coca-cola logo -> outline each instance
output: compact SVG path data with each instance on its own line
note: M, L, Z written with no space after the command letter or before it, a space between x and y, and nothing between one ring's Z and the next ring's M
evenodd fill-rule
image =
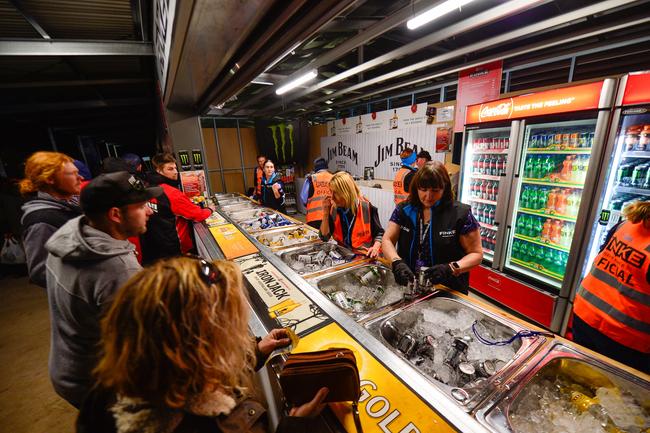
M492 105L482 104L479 113L479 120L481 121L496 117L504 117L508 118L512 115L514 103L511 97L510 102L502 102L497 105Z

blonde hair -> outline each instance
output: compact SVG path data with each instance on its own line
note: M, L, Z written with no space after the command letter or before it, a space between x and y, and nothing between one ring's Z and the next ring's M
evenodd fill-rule
M178 257L159 261L135 275L120 289L101 324L102 332L102 354L95 371L99 384L115 393L177 408L182 408L192 396L217 390L232 394L234 389L250 387L255 359L255 343L248 330L248 303L243 289L241 270L233 262L217 261L213 263L216 276L209 286L200 273L200 263L196 258Z
M32 194L49 186L48 182L52 180L55 175L62 169L64 164L69 162L73 162L72 158L62 153L50 151L41 151L33 153L26 161L25 168L25 178L20 181L19 185L21 194L26 195Z
M637 223L645 221L650 219L650 201L637 201L626 206L623 210L623 214L626 219L633 223Z
M339 171L332 176L329 185L332 192L345 201L345 207L352 210L352 211L356 216L357 205L356 207L357 202L361 196L361 193L352 176L347 172Z

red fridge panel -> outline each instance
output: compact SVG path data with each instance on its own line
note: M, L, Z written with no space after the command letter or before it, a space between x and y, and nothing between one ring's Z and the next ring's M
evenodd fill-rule
M537 322L546 327L550 327L554 309L555 302L557 297L524 284L497 272L483 266L479 266L470 272L470 287L521 314Z

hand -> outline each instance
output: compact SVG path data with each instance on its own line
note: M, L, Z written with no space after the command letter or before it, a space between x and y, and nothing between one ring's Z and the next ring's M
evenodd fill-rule
M323 210L328 211L326 212L331 212L332 205L333 203L330 197L328 196L326 196L323 201Z
M406 285L415 278L415 276L407 264L402 260L400 259L393 262L392 265L393 274L397 283L401 285Z
M437 264L430 268L425 271L425 275L428 280L433 284L438 284L451 278L453 275L451 268L449 264Z
M272 189L276 190L274 191L279 191L281 188L280 184L276 183L272 185Z
M366 255L367 257L374 258L378 256L381 250L381 243L379 242L375 242L373 246L367 250Z
M286 346L290 344L290 340L285 329L273 329L264 337L259 341L258 346L259 351L264 355L269 355L273 351L278 348Z
M297 417L314 417L320 414L320 413L326 405L322 403L326 397L329 392L329 388L324 387L319 390L311 401L303 404L299 406L294 407L289 411L289 415Z

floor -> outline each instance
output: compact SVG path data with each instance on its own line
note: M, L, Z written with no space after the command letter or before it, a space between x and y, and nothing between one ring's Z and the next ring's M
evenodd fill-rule
M49 348L49 317L47 300L44 290L28 282L26 277L6 277L0 279L0 358L0 415L0 432L15 433L66 433L74 431L74 424L77 410L55 394L49 381L47 365Z

